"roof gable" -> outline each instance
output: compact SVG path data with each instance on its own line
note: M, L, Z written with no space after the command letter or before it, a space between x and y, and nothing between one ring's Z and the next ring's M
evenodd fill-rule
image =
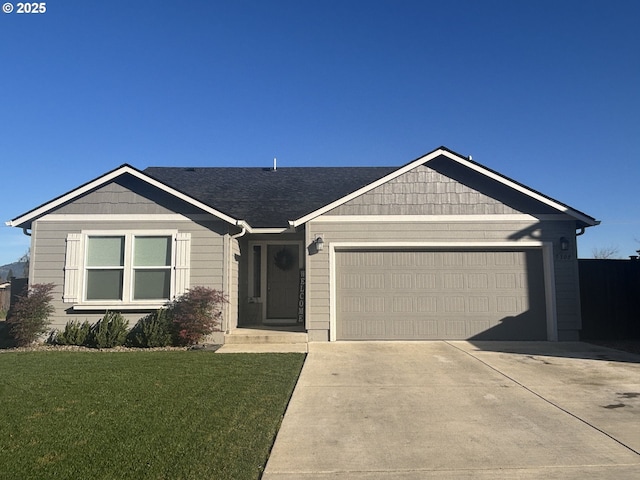
M164 184L129 165L125 164L56 198L17 217L10 221L6 222L6 225L26 228L30 228L30 223L34 220L50 212L55 209L64 205L121 177L132 176L177 198L201 209L223 220L235 225L238 223L237 220L205 204L199 200L191 197L176 189Z
M438 215L502 215L525 214L552 214L556 213L552 208L537 201L506 188L504 193L492 186L490 181L483 177L474 182L469 181L464 177L447 172L435 165L434 162L419 165L413 169L329 211L325 215Z
M556 200L483 166L444 147L441 147L397 169L385 176L353 193L324 206L319 209L291 222L292 227L301 225L385 184L401 176L422 165L428 166L448 176L459 179L464 178L461 183L468 184L472 188L478 189L479 183L491 186L491 190L506 203L516 210L523 211L531 210L531 206L537 204L545 207L556 213L563 213L576 219L580 226L593 226L599 224L597 220Z

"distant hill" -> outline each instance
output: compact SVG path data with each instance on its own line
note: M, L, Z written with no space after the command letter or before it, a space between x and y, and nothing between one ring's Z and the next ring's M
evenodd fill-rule
M24 272L26 264L25 262L15 262L7 265L0 266L0 281L5 281L10 271L12 271L14 277L19 278L25 278L29 272Z

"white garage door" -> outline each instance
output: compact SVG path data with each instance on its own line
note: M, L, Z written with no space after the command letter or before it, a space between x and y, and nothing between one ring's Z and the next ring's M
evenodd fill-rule
M543 263L541 250L532 248L515 251L488 250L448 251L390 251L382 250L336 251L336 339L341 340L416 340L441 339L546 340L546 325Z

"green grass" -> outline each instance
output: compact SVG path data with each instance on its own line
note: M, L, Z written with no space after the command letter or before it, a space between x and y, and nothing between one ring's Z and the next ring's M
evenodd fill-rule
M254 479L260 477L286 407L304 360L303 354L239 354L219 355L208 352L137 352L115 353L55 352L0 353L0 479Z

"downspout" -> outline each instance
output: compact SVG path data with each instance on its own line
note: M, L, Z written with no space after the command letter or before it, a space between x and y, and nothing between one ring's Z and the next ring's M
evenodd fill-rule
M32 279L33 277L31 273L33 263L29 259L28 264L29 269L26 273L28 279ZM23 234L29 237L32 237L32 232L28 232L29 228L27 227L23 227L22 232L23 230ZM33 239L31 239L30 244L30 251L33 252ZM29 288L31 287L30 283L28 283Z
M231 269L232 263L231 259L232 245L232 241L237 239L243 236L247 233L249 226L244 220L237 220L235 225L241 228L240 232L236 234L230 235L227 243L228 247L228 252L226 258L226 269L225 288L226 292L231 292ZM226 333L230 333L229 320L229 303L227 303L225 309L226 310L224 331Z

